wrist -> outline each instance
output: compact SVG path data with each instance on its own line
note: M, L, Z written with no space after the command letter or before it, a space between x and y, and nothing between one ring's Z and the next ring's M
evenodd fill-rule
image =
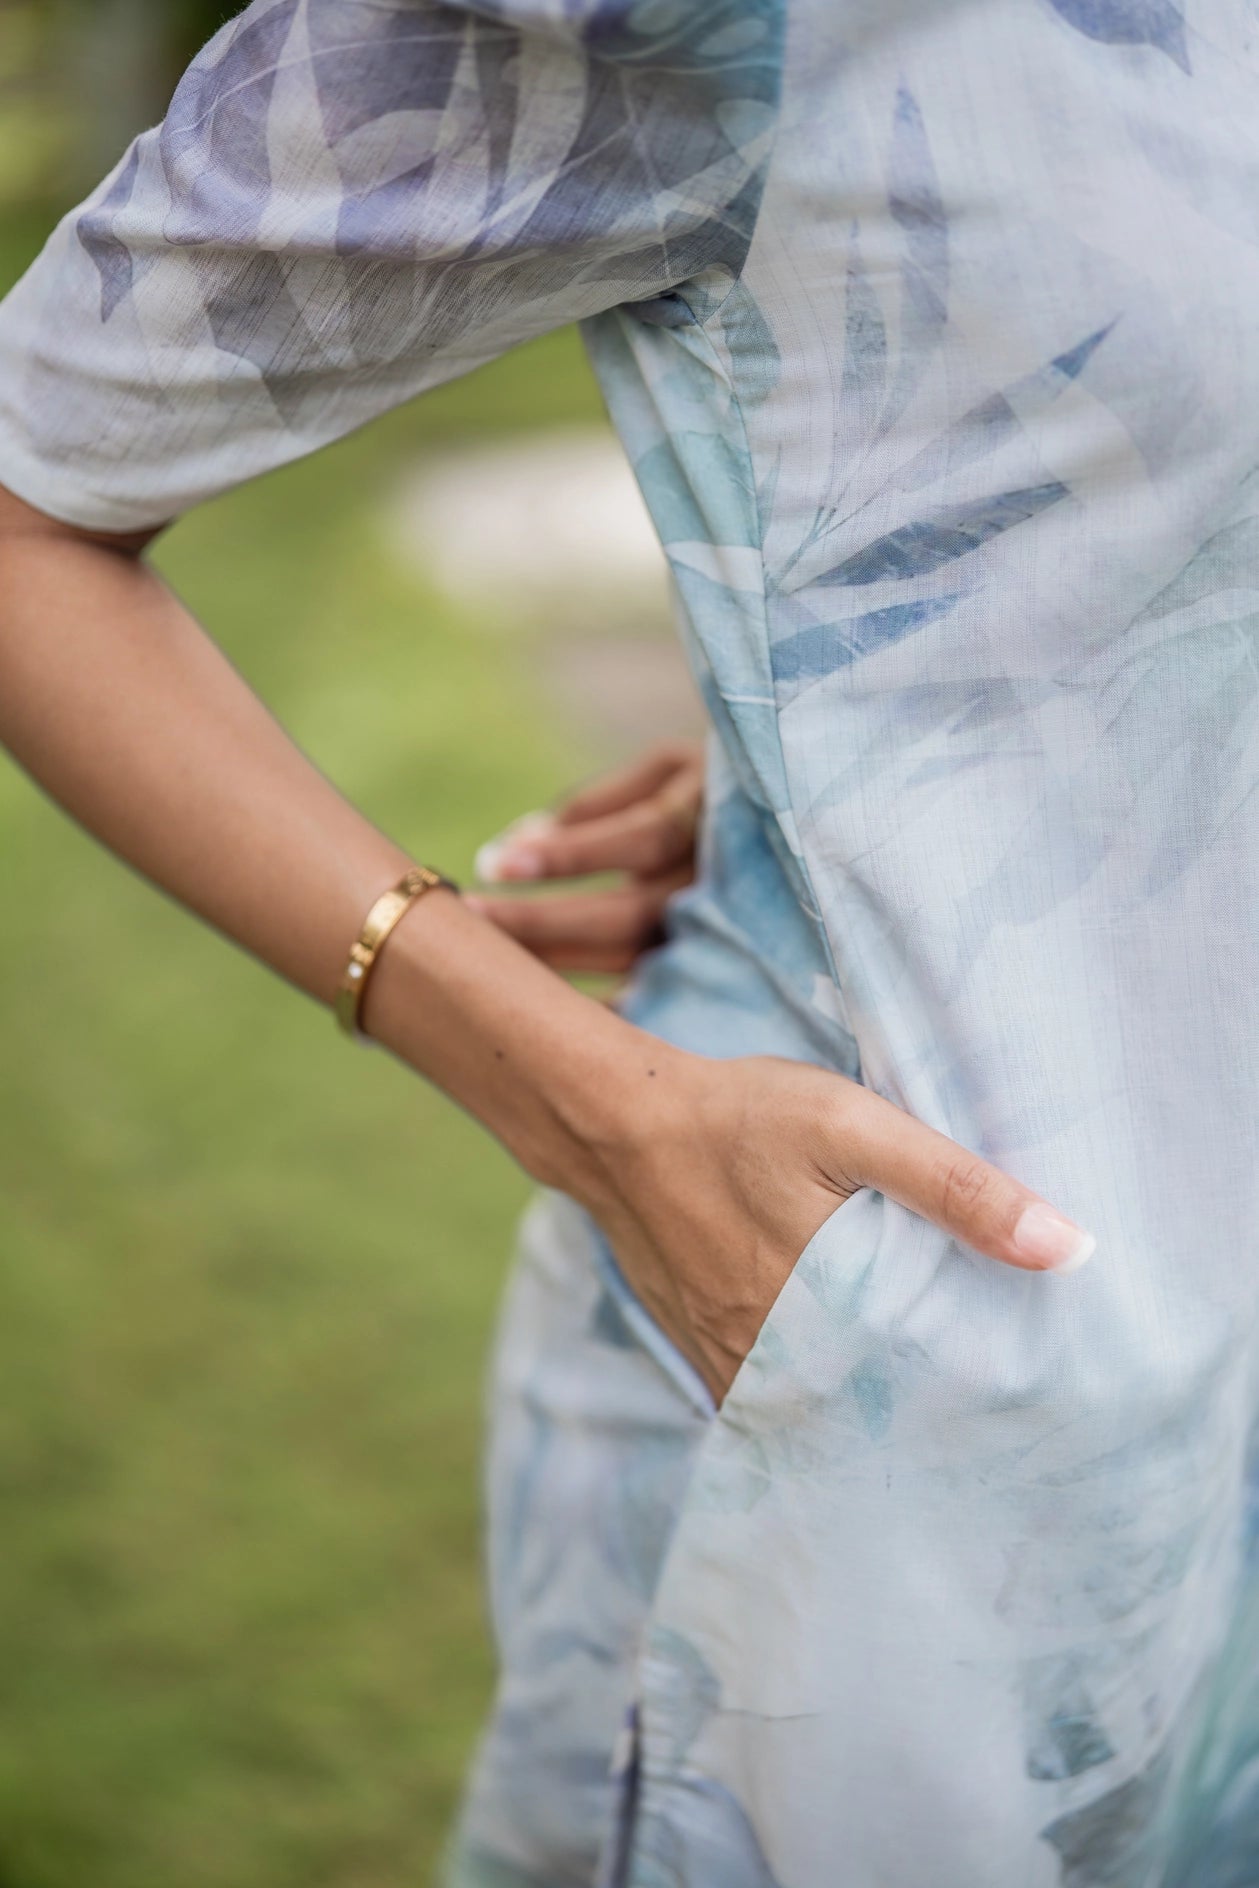
M624 1192L625 1183L656 1146L681 1140L679 1110L685 1107L686 1072L693 1059L588 998L576 1000L597 1015L595 1027L586 1028L586 1015L575 1016L567 1053L558 1058L548 1077L547 1107L558 1131L553 1144L543 1151L544 1170L533 1170L536 1178L570 1193L598 1215L615 1209Z
M364 997L362 1024L375 1039L445 1091L493 1133L536 1180L569 1193L593 1210L616 1194L618 1173L651 1132L684 1054L639 1030L604 1004L579 992L450 892L437 889L417 901L385 943Z

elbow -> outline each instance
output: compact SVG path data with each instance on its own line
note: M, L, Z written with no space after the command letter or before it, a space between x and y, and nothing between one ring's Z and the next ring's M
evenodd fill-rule
M32 505L0 483L0 541L39 539L83 543L110 550L127 557L138 557L167 526L163 524L137 532L115 533L94 530L58 519Z

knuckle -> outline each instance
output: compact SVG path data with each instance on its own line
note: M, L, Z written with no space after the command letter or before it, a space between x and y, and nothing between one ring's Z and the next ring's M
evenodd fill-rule
M676 856L678 842L676 829L670 821L658 826L645 836L644 853L644 866L653 871L662 871L668 867Z
M543 926L539 923L537 909L528 901L520 898L510 911L504 913L503 926L521 941L534 942L543 934Z
M859 1136L866 1094L862 1087L841 1077L828 1082L826 1108L828 1132L838 1137L845 1144L854 1145Z
M614 953L632 951L639 946L645 933L643 925L632 911L626 910L617 914L614 920L601 925L596 939L592 940L601 949Z
M546 876L560 878L579 876L585 868L583 861L583 848L581 840L574 838L557 836L551 838L545 848L539 848L544 863Z
M950 1220L967 1220L988 1204L992 1193L991 1177L984 1163L973 1156L960 1154L946 1161L941 1178L941 1192L944 1215Z
M640 875L656 870L656 858L662 838L662 809L654 796L638 810L633 821L626 826L620 850L624 868Z
M854 1192L869 1181L867 1170L870 1163L863 1157L862 1142L856 1110L848 1098L841 1095L832 1100L817 1122L820 1129L814 1154L817 1166L847 1191Z
M635 926L629 941L638 950L664 942L665 934L660 912L645 913Z
M682 852L688 850L693 842L694 824L690 809L673 794L667 792L656 795L651 803L651 819L642 832L642 847L645 865L660 872L673 864Z
M637 934L654 927L658 923L664 902L663 898L650 884L637 889L627 903L627 929Z

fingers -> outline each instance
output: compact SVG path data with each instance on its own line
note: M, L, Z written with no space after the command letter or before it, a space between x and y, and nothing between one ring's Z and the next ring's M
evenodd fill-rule
M543 876L535 867L538 856L532 848L535 838L549 832L554 824L554 816L549 812L538 810L523 814L478 848L474 858L474 875L480 883L493 883L509 879Z
M555 969L618 973L629 969L642 951L659 940L664 909L670 895L687 882L687 873L673 873L649 881L614 888L605 892L529 898L468 895L464 901Z
M486 858L487 848L478 857L478 873L488 869L501 880L529 880L576 877L621 869L641 875L658 875L669 871L692 857L699 806L698 787L684 797L667 786L657 793L618 812L573 825L539 824L518 831L509 845Z
M610 870L623 870L642 875L662 874L693 855L697 803L692 810L662 792L616 813L577 825L557 826L530 839L529 849L542 866L532 877L577 877Z
M1018 1182L948 1138L937 1133L873 1092L853 1083L833 1125L836 1168L829 1176L857 1186L870 1186L943 1228L963 1243L992 1258L1019 1268L1067 1274L1080 1268L1093 1254L1095 1239Z
M681 770L692 769L697 775L702 773L703 751L701 742L683 741L662 741L654 744L631 763L571 793L556 810L555 817L560 824L574 824L616 813L652 795Z
M619 870L645 875L665 873L691 857L702 798L702 754L693 743L669 742L657 744L630 766L573 795L552 814L537 812L524 815L478 851L474 869L482 882L541 880Z

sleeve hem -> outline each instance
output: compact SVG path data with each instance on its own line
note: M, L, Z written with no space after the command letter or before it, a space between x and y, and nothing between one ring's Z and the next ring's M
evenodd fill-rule
M75 485L64 473L20 448L10 439L0 439L0 483L17 497L57 521L83 529L107 533L125 534L158 528L172 522L176 512L153 512L150 508L113 500Z

